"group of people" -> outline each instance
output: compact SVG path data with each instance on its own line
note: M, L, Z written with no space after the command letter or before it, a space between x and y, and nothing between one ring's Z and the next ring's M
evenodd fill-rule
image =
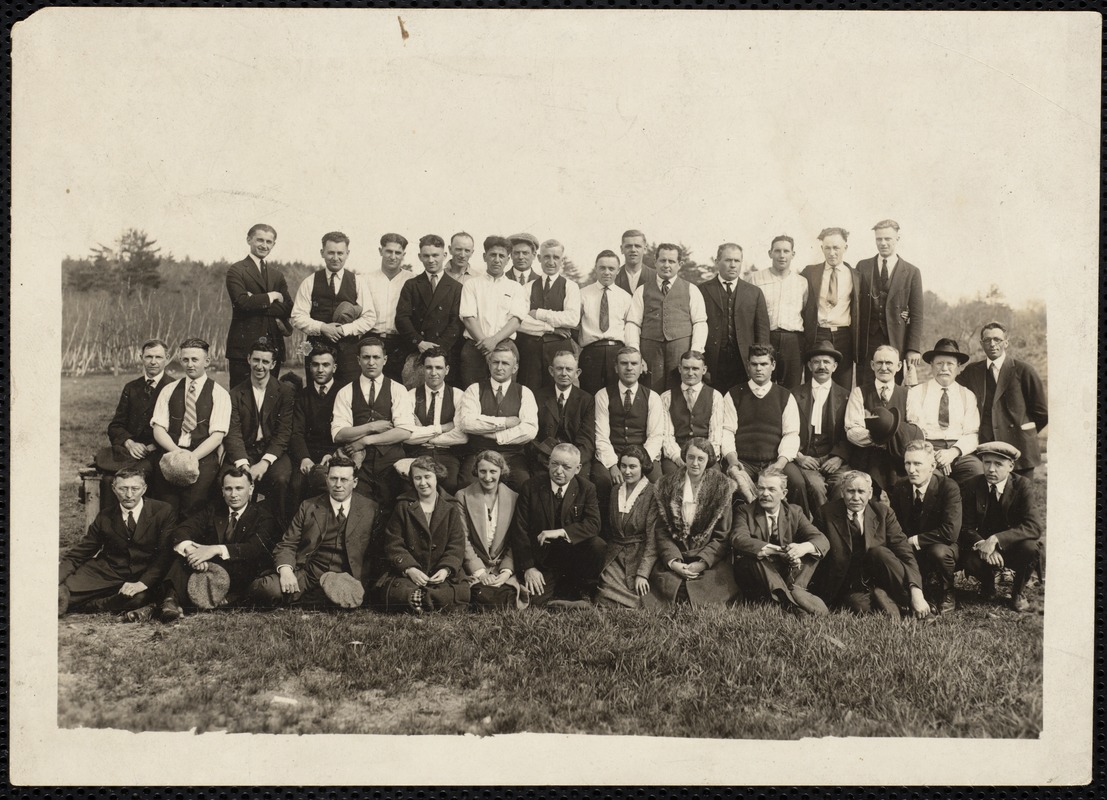
M158 338L142 344L143 376L125 385L97 462L112 488L92 526L61 559L58 610L114 611L133 621L179 619L186 607L305 604L426 612L467 607L694 604L766 601L799 614L824 614L831 608L921 616L955 611L954 573L961 568L993 598L1001 569L1014 570L1009 606L1026 611L1025 587L1035 571L1044 578L1044 533L1029 481L1041 458L1036 434L1048 423L1044 390L1032 366L1009 355L1006 325L988 322L979 333L985 358L973 364L954 339L942 338L923 353L921 272L896 255L899 224L887 219L874 226L877 255L852 267L844 261L849 232L831 227L819 234L825 261L793 272L794 240L784 235L771 240L771 268L741 276L742 247L728 242L718 248L715 277L699 286L680 277L681 249L662 242L648 267L646 236L633 229L595 259L595 282L581 288L562 273L564 246L526 234L484 239L482 275L469 267L475 240L467 233L419 239L420 274L403 266L408 240L392 232L380 238L381 269L364 276L346 270L350 239L338 231L322 236L322 267L302 282L293 301L281 272L264 264L277 239L270 225L254 225L247 234L250 255L227 270L233 313L227 341L229 393L208 376L209 343L187 338L176 351L185 377L174 381L164 374L170 348ZM305 332L305 378L280 370L292 329ZM930 379L907 386L920 361L930 366Z

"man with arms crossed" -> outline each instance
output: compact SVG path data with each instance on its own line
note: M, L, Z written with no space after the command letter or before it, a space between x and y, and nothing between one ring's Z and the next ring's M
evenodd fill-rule
M568 280L561 272L564 248L557 240L549 239L540 246L539 257L543 274L526 287L529 298L529 313L522 319L516 340L520 353L520 365L519 382L534 391L551 384L549 368L554 353L574 346L571 337L580 322L581 310L580 291L575 281Z
M450 369L447 351L439 347L432 347L421 352L418 357L422 369L423 381L408 391L417 423L404 445L406 459L399 465L405 474L410 467L410 461L421 456L431 456L446 469L446 477L440 481L442 488L452 495L458 490L461 451L469 440L457 421L463 395L462 390L446 384Z
M526 296L520 284L504 276L504 270L510 256L511 243L501 236L489 236L484 241L484 259L487 270L486 275L474 277L464 284L460 300L459 313L465 330L460 362L461 382L466 388L480 380L488 377L488 358L496 347L505 340L513 339L523 317L527 316L528 308Z
M289 318L292 308L292 300L284 277L279 270L269 268L264 262L275 245L277 235L274 228L265 224L255 224L248 230L247 241L250 251L247 257L229 267L226 274L226 286L232 307L232 318L228 330L226 350L230 386L235 386L249 376L248 356L251 343L264 336L278 347L277 360L274 370L277 374L284 359L284 336L290 334Z

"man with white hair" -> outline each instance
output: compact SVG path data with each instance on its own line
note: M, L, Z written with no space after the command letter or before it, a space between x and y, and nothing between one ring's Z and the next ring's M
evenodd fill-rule
M564 349L575 349L570 335L580 322L581 312L581 299L578 285L561 274L565 247L554 238L541 243L538 254L543 276L526 284L525 293L529 299L529 312L521 321L515 341L520 353L519 383L535 392L554 383L549 370L554 354Z

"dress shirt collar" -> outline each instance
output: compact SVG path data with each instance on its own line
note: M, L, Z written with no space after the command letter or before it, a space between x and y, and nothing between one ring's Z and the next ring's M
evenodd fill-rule
M328 497L332 509L332 513L337 517L340 509L342 510L344 516L348 518L351 504L351 497L348 497L340 503L336 502L335 499Z
M1003 481L995 484L994 485L996 493L999 497L1002 497L1006 487L1009 478L1005 478Z
M989 370L994 365L997 371L1001 369L1005 361L1006 353L1002 353L998 358L993 361L988 360L988 366Z
M262 263L262 261L252 254L254 253L249 253L248 257L258 270L260 274Z
M142 375L143 380L148 383L153 383L154 387L155 386L160 383L164 376L164 371L163 371L152 377L146 375L145 372Z
M767 520L769 520L775 528L778 524L781 507L778 505L775 511L770 512L770 511L763 509L762 510Z
M528 268L522 271L518 271L512 266L510 273L515 282L519 281L520 277L525 277L528 281L536 276L535 275L532 268Z
M672 278L666 279L662 277L660 273L657 273L656 278L656 284L659 289L663 289L663 285L667 279L671 290L673 285L676 281L679 276L675 276Z
M680 392L685 395L686 399L689 391L692 393L691 403L695 403L698 399L698 397L704 385L702 381L693 385L687 385L682 382L680 385Z
M913 499L917 494L921 500L925 498L926 491L930 482L929 480L919 486L910 483L912 490L912 497Z
M757 399L762 399L767 395L774 385L771 380L760 386L750 379L748 385L751 391Z
M136 522L140 519L141 513L144 507L144 499L140 498L136 505L130 512L121 505L119 507L121 513L121 517L124 523L126 523L128 513L132 513Z
M326 274L326 279L329 285L332 275L336 277L338 286L340 286L346 271L344 267L339 269L337 272L333 272L324 267Z
M551 493L556 497L559 488L562 492L563 497L567 493L568 487L568 483L564 486L559 486L550 479L550 483Z
M847 515L847 519L855 519L858 527L863 535L865 528L864 515L865 517L864 510L855 513L847 507L846 511Z
M555 401L559 399L564 395L564 401L566 404L570 397L571 393L573 387L571 386L565 389L561 389L555 386Z
M940 384L936 378L931 378L929 382L934 390L939 392L943 389L947 389L951 391L957 386L956 381L952 382L948 387L944 387Z
M890 277L898 263L900 259L899 259L898 255L893 254L893 255L887 258L887 265L889 276ZM883 257L878 254L877 257L877 265L878 271L881 265Z
M492 388L494 394L498 386L503 388L502 389L505 394L510 387L511 383L510 377L508 380L501 383L490 377L490 384Z
M322 385L326 390L326 394L330 395L333 390L334 384L334 380L333 378L326 383ZM320 385L313 382L312 387L317 395L320 389Z
M374 383L376 384L376 390L378 395L382 388L385 376L383 374L372 380L364 375L360 376L360 384L366 397L368 397L370 390Z
M229 523L230 514L236 514L239 520L240 520L249 507L249 502L240 509L236 510L232 509L228 506L227 509L227 517Z
M196 391L198 393L202 390L207 379L207 374L205 373L193 381L186 376L182 379L185 383L185 389L187 392L189 381L195 383Z
M821 384L813 377L811 380L811 388L813 392L819 392L828 393L830 389L832 380L829 380Z
M888 382L883 382L878 379L874 381L878 396L880 396L882 388L886 388L888 397L890 398L895 387L894 379Z
M436 393L441 396L447 388L448 384L444 384L437 388L433 388L424 383L423 387L428 403L433 393Z
M732 290L735 289L740 278L736 278L730 281L725 280L720 274L717 277L719 284L726 290L726 284L730 282Z
M624 399L628 389L631 393L631 401L633 402L636 398L639 389L640 383L636 381L634 385L629 387L619 381L618 386L618 391L620 399Z

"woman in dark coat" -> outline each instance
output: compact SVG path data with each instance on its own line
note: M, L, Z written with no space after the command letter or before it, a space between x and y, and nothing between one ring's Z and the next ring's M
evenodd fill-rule
M647 535L647 514L653 501L654 487L645 476L652 470L653 461L642 446L630 445L621 451L617 464L625 482L611 495L610 512L611 528L607 534L608 544L596 598L597 605L638 608L642 606L642 596L650 591L649 575L650 569L647 564L643 569Z
M649 533L644 560L646 566L653 566L650 575L651 594L646 595L649 604L659 601L667 603L687 602L693 605L726 604L734 602L739 597L731 560L730 533L732 517L731 500L736 484L714 468L715 458L711 443L703 437L693 437L680 449L685 467L664 477L656 484L647 522Z
M376 586L379 602L385 611L408 611L419 614L429 611L448 611L465 607L469 600L469 585L462 575L462 566L465 550L465 528L459 503L438 487L438 480L446 475L445 468L431 457L423 456L414 460L408 473L413 488L399 497L385 531L385 553L389 570L381 577Z

